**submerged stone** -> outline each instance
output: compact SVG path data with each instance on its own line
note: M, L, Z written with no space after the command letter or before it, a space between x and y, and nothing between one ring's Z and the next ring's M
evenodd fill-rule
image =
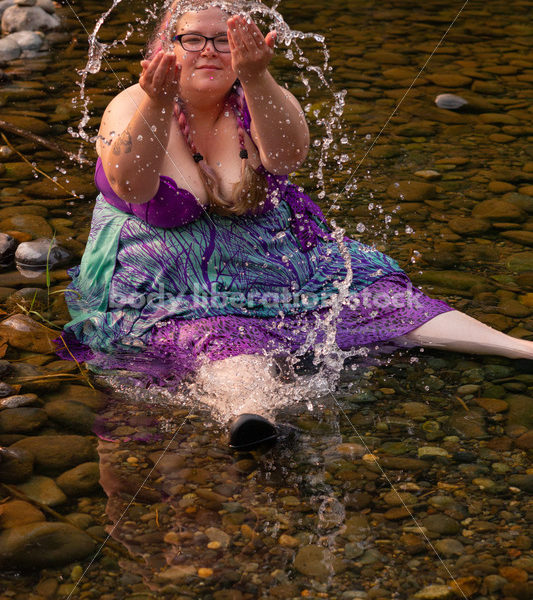
M73 526L65 523L51 522L39 522L19 526L6 530L0 534L0 561L6 566L22 568L40 568L65 565L77 560L84 558L94 551L95 543L87 534Z
M13 237L9 235L4 233L0 233L0 268L4 268L8 266L12 263L14 259L15 253L18 243Z
M25 268L45 269L47 267L51 269L66 264L72 257L71 253L67 250L58 245L56 241L48 238L40 238L32 241L21 243L18 247L15 254L16 265Z
M459 110L464 109L468 102L468 101L458 95L445 93L447 94L439 94L435 99L435 104L440 108L448 110Z

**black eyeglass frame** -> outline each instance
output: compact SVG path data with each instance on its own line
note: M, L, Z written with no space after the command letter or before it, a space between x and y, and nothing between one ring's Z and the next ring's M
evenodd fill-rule
M221 34L214 37L208 37L200 34L192 33L185 33L173 36L172 41L174 42L178 41L184 50L188 52L200 52L204 50L206 45L208 41L212 41L214 47L217 52L224 53L230 53L232 50L220 50L217 46L216 41L218 38L227 37L225 34ZM194 50L190 50L184 47L182 42L182 38L186 36L195 36L204 39L204 44L200 49Z

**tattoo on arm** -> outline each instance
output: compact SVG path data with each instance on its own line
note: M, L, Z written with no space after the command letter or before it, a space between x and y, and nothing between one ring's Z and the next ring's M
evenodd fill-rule
M124 130L116 140L113 145L112 152L116 155L120 155L123 149L125 153L129 153L132 149L132 141L131 136L128 130Z

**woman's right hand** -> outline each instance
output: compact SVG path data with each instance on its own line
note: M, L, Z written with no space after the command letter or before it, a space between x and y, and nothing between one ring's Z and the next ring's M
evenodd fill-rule
M162 49L150 60L144 60L140 62L143 70L139 80L139 83L144 92L150 97L153 102L162 106L169 106L173 104L179 93L179 87L181 68L177 63L175 55L166 53Z

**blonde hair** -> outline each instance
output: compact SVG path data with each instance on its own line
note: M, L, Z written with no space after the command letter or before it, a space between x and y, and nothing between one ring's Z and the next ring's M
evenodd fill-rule
M251 215L261 212L267 198L268 184L266 177L249 166L247 152L241 152L241 170L240 179L234 184L230 199L225 199L221 192L219 179L215 171L202 159L195 161L201 178L208 196L210 209L217 214L228 216ZM218 4L199 0L193 3L186 1L182 3L178 0L165 12L151 39L148 44L146 56L148 60L163 47L165 35L170 27L176 27L181 17L192 10L201 11ZM244 138L245 98L240 82L236 80L229 92L225 102L235 112L238 124L238 133L242 148L244 148ZM175 103L174 112L181 132L193 155L200 156L194 144L187 117L182 102ZM222 2L220 8L225 12L230 13L232 3ZM237 4L234 11L237 12Z

